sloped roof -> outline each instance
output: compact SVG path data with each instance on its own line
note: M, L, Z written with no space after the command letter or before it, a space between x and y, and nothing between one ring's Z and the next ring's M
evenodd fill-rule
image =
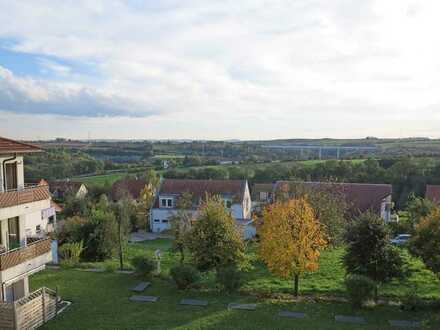
M145 179L131 178L124 178L117 181L112 185L112 189L111 193L113 200L117 200L121 198L123 193L126 192L135 200L139 199L140 194L143 188L145 187L146 183Z
M55 191L59 191L66 192L75 191L79 190L83 183L74 181L67 181L63 180L65 181L51 181L47 184L49 184L49 189L52 193Z
M29 144L16 141L2 137L0 137L0 154L22 153L40 152L43 150L42 149L34 145Z
M300 182L278 181L275 186L275 191L286 189L291 185L297 184L302 185L306 188L317 189L323 188L330 192L334 191L335 193L339 193L344 196L345 200L348 204L350 213L361 213L370 210L377 212L381 211L380 210L382 200L392 194L392 186L389 184L379 184L357 183L343 183L321 182Z
M243 180L201 180L179 179L163 179L159 189L158 195L180 195L186 192L192 193L193 198L197 199L203 199L206 194L213 196L216 195L229 195L233 200L241 203L243 200L244 194L246 187L247 181ZM157 199L154 207L158 207Z
M440 203L440 185L427 185L426 188L425 198L435 203Z

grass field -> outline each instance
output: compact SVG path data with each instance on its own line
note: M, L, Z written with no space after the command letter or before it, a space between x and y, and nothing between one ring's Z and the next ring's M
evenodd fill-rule
M73 305L57 319L47 324L45 329L136 329L144 328L153 329L279 329L285 328L302 329L388 329L387 319L398 319L425 320L425 328L440 329L440 315L432 312L402 312L396 307L378 307L354 311L347 303L324 302L316 297L344 296L343 283L344 271L340 262L343 249L326 250L322 256L320 269L316 272L305 276L301 283L302 293L310 298L297 302L292 302L291 294L292 281L282 280L269 274L263 265L257 260L252 247L249 252L254 267L244 275L244 285L239 294L228 295L218 291L212 272L203 276L198 289L180 292L168 278L168 272L171 266L177 262L177 256L170 252L170 240L162 239L143 243L129 244L128 253L129 257L140 254L152 256L156 249L162 249L162 276L153 278L153 286L145 291L147 295L157 295L161 299L156 303L135 303L128 300L131 293L128 289L141 279L132 275L116 274L112 272L92 273L71 269L49 270L33 275L30 282L33 287L46 286L53 288L58 287L64 299L72 301ZM440 299L440 281L419 262L412 259L413 266L419 270L405 283L394 282L381 288L380 294L395 298L402 297L408 290L410 286L416 284L420 297ZM335 323L334 314L363 315L366 319L369 325L356 327ZM211 303L208 308L201 308L177 305L183 297L206 299ZM230 302L258 303L257 312L227 310L226 305ZM277 316L278 311L287 310L306 312L310 316L305 320L284 319ZM118 263L116 259L104 262L84 265L109 269L115 269Z
M107 184L111 185L116 181L122 178L128 174L124 173L115 173L117 174L98 175L94 176L77 178L73 179L74 181L78 181L83 183L87 185L99 186L103 186Z

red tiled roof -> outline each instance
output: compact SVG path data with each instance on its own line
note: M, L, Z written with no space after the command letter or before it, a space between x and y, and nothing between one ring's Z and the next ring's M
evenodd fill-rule
M435 203L440 203L440 185L427 185L426 188L425 198Z
M39 152L43 151L42 150L42 149L34 145L29 144L16 141L2 137L0 137L0 154L22 153Z
M121 198L124 192L128 192L131 197L136 200L139 199L140 194L143 188L145 187L146 183L145 179L129 178L124 178L117 181L113 184L111 193L113 200L117 200Z
M343 195L348 205L350 213L355 214L365 212L369 210L379 212L380 210L382 200L392 194L392 186L388 184L377 184L355 183L343 183L321 182L296 182L280 181L276 183L275 190L286 188L290 184L301 184L308 188L324 188L330 191L334 191Z
M203 199L206 194L213 196L214 195L229 195L234 200L242 202L246 185L246 180L201 180L179 179L164 179L161 184L158 195L180 195L186 192L191 193L194 199ZM154 207L158 207L157 199Z

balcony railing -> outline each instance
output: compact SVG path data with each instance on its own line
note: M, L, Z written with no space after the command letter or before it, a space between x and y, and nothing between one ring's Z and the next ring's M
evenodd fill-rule
M30 241L28 240L29 243L25 246L8 251L0 254L0 272L10 268L42 255L47 253L51 251L51 238L43 238L41 239L37 239Z
M56 316L61 311L59 308L61 300L56 291L43 287L16 301L12 302L0 302L0 329L9 330L22 330L35 329L41 326Z
M21 189L8 190L0 193L0 208L4 208L39 201L51 198L50 197L49 189L47 185L36 185L32 186L26 186Z

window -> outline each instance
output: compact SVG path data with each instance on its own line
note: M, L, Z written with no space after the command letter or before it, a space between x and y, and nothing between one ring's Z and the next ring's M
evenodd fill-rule
M41 225L37 225L36 228L36 233L39 234L41 233Z
M162 198L161 201L161 207L164 208L172 208L173 206L173 199L171 198Z
M232 207L232 202L233 201L227 200L226 199L225 204L228 209Z
M166 219L163 219L162 222L163 223L167 223L170 222Z
M266 201L268 199L268 195L267 192L260 192L260 200L262 201Z
M156 223L160 223L160 220L158 219L154 219L155 224Z

